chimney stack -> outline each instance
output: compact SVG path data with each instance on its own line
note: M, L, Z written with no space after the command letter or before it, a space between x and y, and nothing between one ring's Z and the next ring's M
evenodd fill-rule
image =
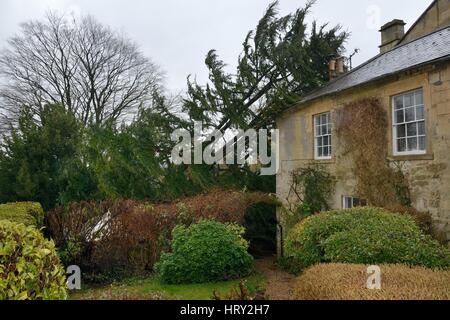
M403 37L405 33L405 27L406 23L402 20L396 19L382 26L380 30L381 34L381 39L380 54L388 51L395 47Z
M330 80L332 80L340 76L348 71L348 69L346 65L345 64L345 57L340 56L342 57L333 58L329 63L329 74Z

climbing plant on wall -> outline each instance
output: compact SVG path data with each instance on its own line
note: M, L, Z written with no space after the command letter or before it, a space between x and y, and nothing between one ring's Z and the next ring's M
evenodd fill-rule
M410 206L411 202L407 180L401 169L401 164L397 162L391 162L387 159L388 153L387 133L388 125L387 115L380 100L376 98L366 98L346 104L335 112L335 126L336 134L340 143L340 154L352 158L356 180L356 192L359 197L367 200L369 204L382 207L392 205Z
M330 209L329 201L334 190L335 178L325 167L315 163L311 163L306 166L293 171L292 173L290 190L286 200L288 204L286 208L288 211L284 218L287 225L291 226L295 225L299 221L313 214Z

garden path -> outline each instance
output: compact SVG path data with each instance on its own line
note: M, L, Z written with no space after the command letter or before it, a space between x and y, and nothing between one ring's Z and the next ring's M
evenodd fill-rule
M265 275L267 281L265 295L265 299L270 300L290 300L293 290L296 279L295 275L289 273L278 268L275 263L277 257L271 256L255 260L255 269L259 272Z

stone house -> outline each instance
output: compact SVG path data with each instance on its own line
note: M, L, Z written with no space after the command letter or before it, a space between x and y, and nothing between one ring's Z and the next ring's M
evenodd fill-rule
M350 208L363 202L355 192L356 179L354 172L354 163L339 152L342 147L334 129L335 113L349 103L367 98L377 98L386 114L388 122L385 139L388 163L399 163L408 182L412 204L417 210L431 212L434 224L450 241L450 0L435 0L405 34L405 23L401 20L391 21L381 28L380 54L350 71L345 67L344 58L337 58L330 63L330 82L302 99L276 120L280 133L280 147L279 152L280 168L277 178L277 195L285 204L289 203L292 180L292 172L312 162L322 164L336 177L336 183L330 205L333 209ZM278 214L279 222L283 225L283 214L281 209ZM279 246L284 235L279 234Z

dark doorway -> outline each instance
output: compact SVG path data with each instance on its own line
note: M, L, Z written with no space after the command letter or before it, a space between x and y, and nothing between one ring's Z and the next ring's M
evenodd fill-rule
M245 217L245 221L246 233L245 238L250 241L250 246L249 251L255 258L270 256L276 254L276 232L277 228L276 211L276 206L267 204L260 203L254 205L247 210Z

